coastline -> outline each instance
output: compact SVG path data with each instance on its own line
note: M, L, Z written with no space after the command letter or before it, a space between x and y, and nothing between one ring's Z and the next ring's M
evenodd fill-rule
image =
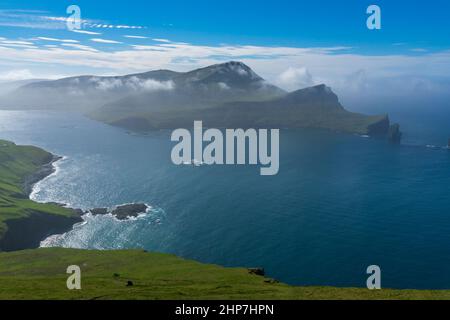
M72 230L75 225L84 221L83 216L89 212L93 213L101 208L91 209L87 211L70 207L67 203L43 202L35 201L33 195L37 183L55 173L58 169L55 164L65 157L52 154L38 147L17 145L10 141L0 140L1 144L0 155L7 161L3 163L2 180L4 187L0 184L0 208L4 208L0 213L0 251L13 251L40 248L41 242L51 236L63 234ZM112 214L117 220L124 220L133 219L149 211L151 206L144 203L129 203L115 206L110 209L104 208L99 214Z
M23 188L24 192L30 200L34 201L30 197L36 184L43 180L51 175L56 172L55 163L63 158L63 157L51 154L52 158L48 163L42 165L39 170L32 174L26 177L23 183Z
M23 193L14 195L17 197L26 199L40 205L53 208L58 207L69 213L65 215L61 214L55 214L52 212L46 212L45 208L35 208L26 210L26 215L21 217L8 219L5 220L6 230L0 237L0 251L13 251L39 248L41 241L54 234L64 233L72 229L75 224L83 221L81 217L80 212L75 209L55 204L48 204L36 202L30 198L35 185L55 172L56 170L54 163L62 159L62 157L49 153L49 157L48 161L40 165L37 170L29 175L25 176L22 185Z

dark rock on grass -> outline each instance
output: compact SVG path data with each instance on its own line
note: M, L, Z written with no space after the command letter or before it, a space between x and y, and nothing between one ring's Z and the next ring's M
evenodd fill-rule
M127 285L125 286L130 287L134 285L133 281L127 281Z
M106 208L93 208L95 209L91 209L90 212L94 215L104 215L108 213L108 209Z
M279 281L272 279L267 279L263 281L266 283L271 284L275 284L279 283Z
M139 215L137 214L144 213L145 213L148 208L148 206L142 203L137 203L135 204L128 204L119 206L115 208L112 212L112 214L117 217L116 218L120 220L124 220L130 217L135 217Z
M265 270L262 268L249 268L248 270L250 274L252 274L260 276L264 276L265 274Z

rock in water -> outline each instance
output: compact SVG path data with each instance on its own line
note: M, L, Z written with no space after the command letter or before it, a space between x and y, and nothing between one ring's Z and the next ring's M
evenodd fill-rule
M124 220L128 218L129 217L135 217L139 215L137 214L144 213L145 213L148 208L148 206L142 203L138 203L136 204L128 204L119 206L115 208L112 212L112 214L117 217L116 218L120 220Z
M106 208L93 208L95 209L91 209L90 212L94 215L106 215L108 213L108 209Z
M388 140L393 143L399 144L401 142L402 134L400 130L400 125L396 123L394 124L393 124L389 127L388 136Z

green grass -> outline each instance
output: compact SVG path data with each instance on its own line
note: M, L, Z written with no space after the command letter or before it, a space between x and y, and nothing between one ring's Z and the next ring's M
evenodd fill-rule
M7 230L7 225L5 222L12 219L17 219L29 216L33 212L42 212L51 214L69 216L73 214L72 211L55 205L41 204L29 200L23 189L23 183L26 177L34 173L44 164L48 163L52 158L51 154L39 148L31 146L19 146L4 140L0 140L0 240Z
M275 282L260 276L249 274L248 270L243 268L226 268L182 259L169 254L149 253L139 250L106 251L48 248L5 253L0 253L0 299L175 299L179 300L192 299L364 299L450 299L450 291L389 290L385 289L373 291L361 288L307 287L297 287ZM66 286L67 275L66 270L69 265L78 265L81 269L81 290L68 290ZM131 288L125 285L130 279L134 284Z

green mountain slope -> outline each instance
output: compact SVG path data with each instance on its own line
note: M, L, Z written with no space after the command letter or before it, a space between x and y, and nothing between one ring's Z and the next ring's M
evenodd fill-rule
M390 124L388 115L372 116L349 112L340 104L337 96L326 85L318 85L266 100L260 101L241 101L227 102L211 108L197 108L185 110L145 111L131 110L126 106L107 109L112 106L106 106L90 116L96 119L114 125L137 131L142 131L158 129L185 128L191 128L194 120L203 120L205 126L223 128L248 128L252 127L273 128L319 128L342 132L375 135L386 135L389 130Z
M56 205L37 203L28 199L29 185L47 175L51 172L51 163L54 158L52 154L33 146L18 146L8 141L0 140L0 251L5 250L26 248L31 244L38 245L40 238L50 234L55 231L61 231L71 226L80 219L73 210L60 207ZM16 228L21 228L20 233L16 233ZM42 222L35 221L38 216Z

